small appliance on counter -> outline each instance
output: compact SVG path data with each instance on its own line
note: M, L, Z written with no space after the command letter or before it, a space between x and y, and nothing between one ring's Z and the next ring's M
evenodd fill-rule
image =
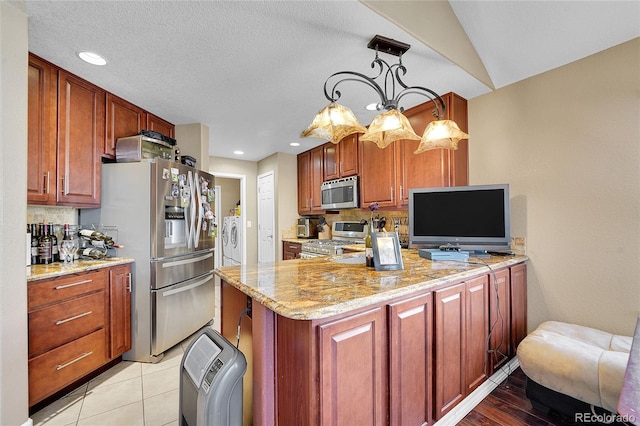
M330 227L323 216L322 215L319 219L318 228L318 239L323 240L327 240L331 239L331 234Z
M300 238L309 238L309 239L318 237L318 229L319 219L312 217L300 217L297 222L297 237Z

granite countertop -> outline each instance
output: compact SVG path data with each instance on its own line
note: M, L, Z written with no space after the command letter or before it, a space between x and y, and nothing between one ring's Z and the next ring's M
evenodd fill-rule
M287 318L305 320L325 318L402 296L410 295L418 291L431 289L467 279L489 271L488 265L493 269L504 268L527 260L527 256L496 256L481 259L471 258L469 263L446 261L432 261L419 257L417 249L402 249L404 270L378 272L365 266L363 255L359 253L248 265L220 267L215 272L220 278L278 314ZM352 260L359 263L337 263L336 259Z
M102 260L77 260L69 265L65 265L61 261L46 265L36 264L27 267L27 280L28 282L42 279L83 272L97 269L106 268L122 264L132 263L136 260L132 258L113 257Z

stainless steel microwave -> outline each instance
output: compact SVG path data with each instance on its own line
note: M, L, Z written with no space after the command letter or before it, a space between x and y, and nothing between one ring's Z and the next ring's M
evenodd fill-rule
M323 182L321 185L321 208L325 210L344 209L359 208L358 176L349 177Z

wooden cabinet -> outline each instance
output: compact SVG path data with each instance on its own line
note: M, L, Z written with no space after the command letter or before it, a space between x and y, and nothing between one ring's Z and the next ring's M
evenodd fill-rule
M490 276L489 297L489 331L490 335L489 350L489 367L491 373L495 372L511 358L514 354L512 350L511 340L510 311L511 304L510 297L510 269L500 269Z
M122 265L114 267L109 270L109 309L110 343L109 347L110 351L110 359L116 358L131 348L131 289L132 283L131 278L130 265Z
M399 425L423 425L432 423L432 354L434 349L432 332L433 326L433 320L432 313L433 309L431 292L389 304L388 308L389 338L389 400L392 401L389 408L389 422L390 426Z
M321 196L320 187L323 181L323 147L320 146L305 152L298 155L298 212L302 215L322 212L321 207Z
M301 248L302 243L298 243L283 241L283 260L287 260L298 259L300 258Z
M28 69L28 155L27 178L27 199L29 204L42 204L46 205L55 204L56 198L56 118L57 82L57 70L49 63L30 54Z
M435 420L439 419L469 394L488 377L487 354L488 322L488 277L484 275L435 292L435 358L434 367L436 372L435 383Z
M511 313L511 345L513 353L515 354L517 347L527 334L527 296L526 275L527 273L526 264L523 263L510 268L510 302Z
M459 141L458 150L437 149L414 154L421 141L399 140L382 149L372 142L361 142L359 146L360 154L359 172L360 176L360 207L365 208L370 204L377 201L382 208L405 209L409 206L409 188L419 188L468 185L468 140ZM448 93L442 97L447 107L446 117L455 121L463 131L467 132L467 101L454 93ZM432 114L434 107L433 102L426 102L404 112L416 133L421 136L428 123L435 120Z
M36 56L29 55L28 114L28 203L33 204L74 206L81 207L96 207L100 205L100 150L104 142L105 112L105 91L71 74L59 69Z
M29 282L27 290L28 297L29 349L28 353L29 383L29 407L39 402L94 371L130 348L130 265L121 265L113 267Z
M58 134L57 139L58 153L57 157L58 185L57 205L64 205L90 207L100 207L100 168L101 164L100 151L104 142L105 120L105 91L63 70L58 70Z
M110 93L106 93L106 137L103 145L102 156L110 158L115 158L116 152L116 143L118 138L130 136L138 134L141 130L146 129L147 123L147 112L135 105Z
M319 326L319 363L322 367L319 378L320 408L320 425L383 425L387 423L386 366L386 315L382 308L378 307L373 309Z
M323 145L324 177L324 181L328 180L351 176L358 174L358 134L354 134L344 137L337 145L330 142Z
M146 129L156 131L166 136L173 138L175 138L175 126L165 120L150 113L147 113L147 125Z

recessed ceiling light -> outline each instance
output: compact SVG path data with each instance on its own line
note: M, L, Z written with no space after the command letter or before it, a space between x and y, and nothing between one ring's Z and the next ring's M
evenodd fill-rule
M243 155L244 153L245 152L238 150L233 151L234 154L239 155Z
M295 147L300 146L300 143L296 142L292 142L291 144L290 142L290 146L294 146Z
M88 63L95 65L102 66L106 64L107 62L103 57L95 53L86 51L82 51L84 52L79 52L78 55L81 59Z

